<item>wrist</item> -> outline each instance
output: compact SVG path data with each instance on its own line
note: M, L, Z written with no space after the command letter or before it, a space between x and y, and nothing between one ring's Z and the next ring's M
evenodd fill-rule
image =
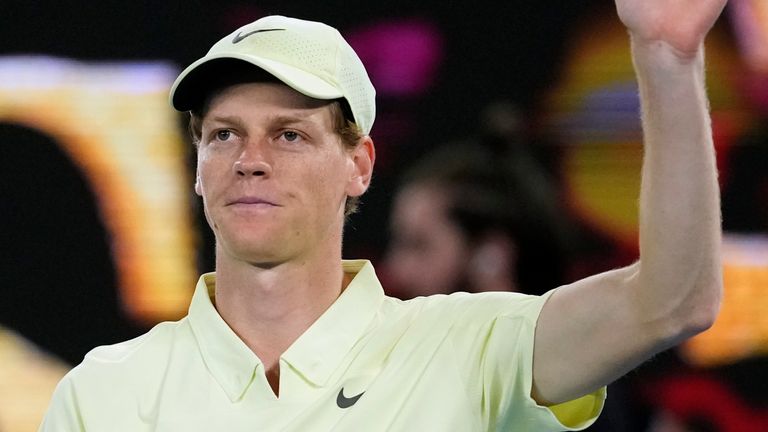
M693 51L684 51L677 48L665 41L661 40L651 40L642 38L630 32L630 39L633 61L639 72L645 70L651 70L672 72L677 71L686 71L693 67L694 69L703 67L704 59L704 45L702 41Z

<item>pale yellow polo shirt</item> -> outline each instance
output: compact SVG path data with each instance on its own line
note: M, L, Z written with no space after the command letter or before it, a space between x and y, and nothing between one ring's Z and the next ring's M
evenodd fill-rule
M510 293L456 294L403 301L385 296L371 264L366 261L344 261L344 270L357 275L334 304L280 357L280 395L277 399L266 380L262 363L219 316L214 306L215 275L202 275L194 294L188 316L177 322L161 323L143 336L123 343L95 349L59 383L41 431L251 431L551 431L589 426L603 408L604 390L558 407L553 410L539 406L531 399L533 342L536 319L546 298Z

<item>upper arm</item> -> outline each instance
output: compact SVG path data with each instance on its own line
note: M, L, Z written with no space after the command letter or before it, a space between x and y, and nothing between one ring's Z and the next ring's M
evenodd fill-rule
M533 396L539 403L547 404L558 403L588 394L613 381L649 357L667 347L672 341L667 339L664 320L657 319L656 315L643 312L635 295L639 290L638 263L631 266L599 274L557 289L543 307L537 322L534 341Z
M470 399L479 403L484 424L495 425L500 430L505 430L511 425L520 430L561 430L586 427L594 421L602 408L604 393L598 392L588 397L557 407L549 408L536 403L531 397L534 341L536 320L548 296L534 296L505 292L489 292L480 294L451 296L460 300L452 310L442 310L441 315L450 322L449 339L452 350L451 358L462 372Z

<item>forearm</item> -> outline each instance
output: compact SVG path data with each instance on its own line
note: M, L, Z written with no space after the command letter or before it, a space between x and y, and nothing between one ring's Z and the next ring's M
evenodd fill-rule
M714 151L705 86L703 48L691 56L682 56L664 43L647 43L632 37L632 51L640 89L645 150L640 201L640 263L638 267L636 300L641 316L652 324L659 324L662 334L673 338L668 342L673 343L709 326L718 308L721 293L720 226L719 192Z
M710 326L719 307L722 282L720 252L720 227L719 194L712 136L704 83L703 40L725 5L726 0L616 0L617 12L632 35L632 51L640 89L645 150L640 203L640 261L632 266L594 276L561 288L549 298L539 316L534 352L534 397L541 402L556 402L584 394L606 384L654 354Z

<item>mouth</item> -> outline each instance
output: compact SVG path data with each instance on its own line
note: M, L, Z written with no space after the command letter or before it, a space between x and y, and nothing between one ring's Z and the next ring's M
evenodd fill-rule
M227 206L240 206L244 207L248 206L259 207L279 207L279 205L271 201L258 197L244 196L246 197L240 197L233 200L228 203Z

